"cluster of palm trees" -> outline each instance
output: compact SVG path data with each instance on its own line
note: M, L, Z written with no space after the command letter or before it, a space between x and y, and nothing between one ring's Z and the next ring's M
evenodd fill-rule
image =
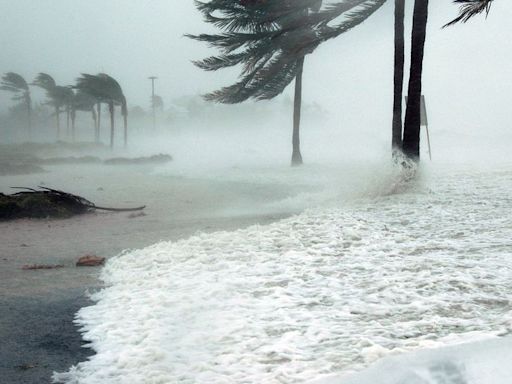
M46 96L46 104L52 108L56 121L56 134L58 141L61 137L61 113L66 113L66 125L68 137L71 131L72 140L75 141L75 118L78 111L90 112L94 122L94 132L95 142L100 143L101 109L101 104L107 104L110 117L110 146L114 147L115 113L115 107L119 105L123 117L124 127L124 145L127 146L128 139L127 118L128 114L126 98L119 83L112 77L104 73L95 75L83 74L78 78L75 85L69 86L61 86L57 84L53 77L45 73L39 73L31 84L26 81L20 74L9 72L0 77L0 90L8 91L13 94L12 99L23 105L26 110L27 126L30 134L32 123L32 104L29 84L45 90Z
M380 8L388 0L339 0L326 4L321 0L242 0L230 2L223 0L208 0L195 3L206 21L221 29L221 33L215 34L187 35L194 39L205 42L219 50L219 54L196 62L197 67L209 71L241 65L242 69L237 83L206 95L207 100L223 103L240 103L250 98L259 99L270 99L281 93L295 79L295 88L292 165L302 165L299 134L303 65L305 56L312 53L321 43L345 33L363 22ZM411 41L411 55L405 117L403 122L403 105L405 62L405 39L404 34L405 0L395 0L395 63L392 138L393 154L401 153L418 162L420 155L421 105L423 64L427 27L429 0L414 0L413 23ZM489 12L493 0L453 0L460 7L460 15L446 26L467 21L476 15ZM339 24L332 25L333 19L345 16Z

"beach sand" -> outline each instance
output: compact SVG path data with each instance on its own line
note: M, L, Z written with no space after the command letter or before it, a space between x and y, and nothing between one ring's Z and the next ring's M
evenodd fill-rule
M94 255L109 258L127 249L144 247L162 240L168 241L186 238L198 232L209 232L241 228L256 224L265 224L287 216L294 212L272 212L267 209L269 202L282 200L296 192L279 186L233 181L160 175L150 166L136 166L128 167L97 165L44 166L48 172L30 175L4 176L0 179L0 192L12 194L11 186L35 187L42 185L80 195L99 205L117 207L147 206L143 214L97 212L67 219L19 220L0 223L0 314L0 339L2 343L0 350L0 378L2 383L50 383L53 371L66 371L70 366L86 359L92 350L83 347L79 333L73 323L74 315L78 309L90 303L87 293L101 288L98 278L101 268L77 268L75 264L78 258L85 255ZM22 266L31 264L64 265L63 269L23 271Z

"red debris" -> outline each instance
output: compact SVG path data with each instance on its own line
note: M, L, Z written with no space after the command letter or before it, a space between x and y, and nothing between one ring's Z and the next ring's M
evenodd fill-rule
M95 256L89 255L85 255L87 256L80 257L76 264L76 266L81 267L91 267L100 266L104 264L106 258L102 257Z

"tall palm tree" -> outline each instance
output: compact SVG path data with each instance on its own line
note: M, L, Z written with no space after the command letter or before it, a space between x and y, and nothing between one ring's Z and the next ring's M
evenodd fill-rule
M123 93L122 88L116 80L103 72L97 75L84 74L79 78L77 80L76 88L92 96L100 103L106 103L108 106L110 117L111 126L110 137L110 145L112 149L114 145L115 117L115 106L117 105L121 106L121 112L124 122L124 145L127 146L128 135L127 124L127 116L128 114L126 98Z
M60 139L61 134L60 125L60 118L61 108L65 107L69 103L70 95L70 87L58 86L53 78L49 75L45 73L39 73L32 84L45 90L47 98L48 99L47 104L52 106L55 110L57 133L57 139Z
M70 133L70 123L73 117L73 107L75 94L71 86L62 87L62 95L64 102L64 106L66 114L66 134L69 139ZM73 138L72 139L74 142L74 126L71 126L72 132L71 134Z
M0 84L0 90L7 91L13 93L12 100L21 102L26 108L27 118L27 128L30 138L31 134L31 129L32 121L31 115L32 111L30 90L28 84L22 76L16 73L12 72L8 72L1 77Z
M208 44L219 49L220 54L195 62L201 69L212 71L241 65L241 72L237 83L206 95L206 100L229 104L240 103L252 98L258 100L269 100L282 93L289 84L295 80L295 93L292 142L292 166L302 164L299 133L301 106L302 76L305 56L314 52L321 43L345 33L360 24L380 8L387 0L343 0L323 6L323 0L241 0L237 1L216 0L196 1L196 6L203 14L206 21L223 30L218 34L203 34L190 37Z
M460 22L464 23L476 16L482 13L489 14L493 0L455 0L453 2L461 5L460 9L459 16L450 22L443 27L451 26Z
M197 7L203 14L207 22L211 22L223 29L223 33L218 35L210 35L188 36L197 40L207 42L220 48L221 55L205 59L194 63L200 68L211 71L242 64L243 68L238 82L231 86L225 87L206 96L206 100L229 104L241 103L251 98L259 100L272 99L281 93L295 79L295 91L293 115L292 150L291 166L297 166L303 163L300 147L300 128L303 68L305 55L312 53L318 44L315 28L319 21L309 24L310 18L319 13L323 0L305 0L301 1L289 0L270 1L262 0L247 0L231 4L222 0L212 0L208 2L196 2ZM221 16L212 16L217 13Z
M71 113L72 130L73 140L74 142L75 134L75 120L77 111L91 112L94 123L95 140L98 126L98 120L95 108L97 101L94 97L86 93L79 89L74 96L73 105Z
M420 137L422 80L424 52L428 14L428 0L415 0L413 16L413 28L412 33L411 62L407 106L404 128L403 145L403 150L404 154L415 161L419 161L420 155Z
M395 0L395 10L394 21L395 25L394 32L395 45L394 60L394 91L393 114L392 137L392 146L393 152L401 150L402 146L402 104L403 94L404 72L405 50L404 28L405 6L405 0Z

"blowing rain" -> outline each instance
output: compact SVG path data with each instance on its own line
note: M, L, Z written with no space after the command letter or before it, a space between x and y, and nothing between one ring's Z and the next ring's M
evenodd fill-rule
M510 110L512 42L509 38L512 4L503 0L202 0L198 1L0 0L2 57L0 69L0 383L126 384L508 384L512 382L512 198L512 174Z

